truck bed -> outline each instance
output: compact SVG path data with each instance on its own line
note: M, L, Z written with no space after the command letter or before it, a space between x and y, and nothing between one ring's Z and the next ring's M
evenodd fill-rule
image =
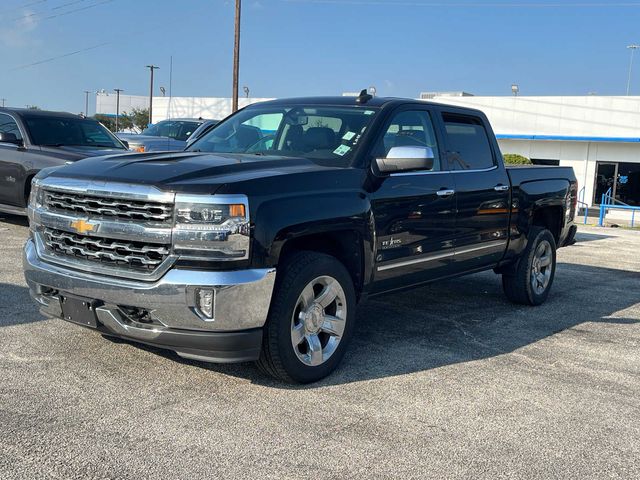
M572 167L552 166L543 165L539 166L524 165L522 166L506 166L507 172L511 180L513 186L517 186L529 182L547 180L565 180L571 183L575 182L576 178Z
M524 183L546 180L565 180L571 183L576 182L576 177L571 167L561 167L550 165L512 165L506 167L512 186L522 185Z

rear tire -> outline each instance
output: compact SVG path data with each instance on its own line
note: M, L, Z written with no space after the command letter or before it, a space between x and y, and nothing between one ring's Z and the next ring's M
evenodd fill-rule
M508 299L515 303L536 306L545 302L548 296L554 280L556 267L556 242L550 231L542 227L533 227L529 233L527 246L516 268L514 273L502 275L503 290Z
M355 291L351 277L343 264L331 256L314 252L299 252L290 256L279 270L269 314L264 330L262 351L258 363L259 369L280 380L292 383L309 383L317 381L329 375L341 361L354 330L356 301Z

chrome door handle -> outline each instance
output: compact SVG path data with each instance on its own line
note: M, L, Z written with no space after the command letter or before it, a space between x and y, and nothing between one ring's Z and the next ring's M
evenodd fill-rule
M444 189L436 192L438 196L443 197L447 197L452 195L455 194L455 190L449 189Z
M498 185L494 187L494 189L495 191L502 192L510 190L510 186L508 185Z

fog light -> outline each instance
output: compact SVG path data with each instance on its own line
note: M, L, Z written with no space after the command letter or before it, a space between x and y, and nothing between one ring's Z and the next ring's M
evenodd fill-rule
M208 319L214 319L214 290L201 288L195 290L196 304L200 314Z

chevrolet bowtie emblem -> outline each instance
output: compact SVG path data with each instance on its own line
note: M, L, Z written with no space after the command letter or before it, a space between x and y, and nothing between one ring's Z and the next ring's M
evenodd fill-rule
M70 224L70 227L76 231L77 233L84 234L95 231L99 224L89 222L81 219L75 221Z

